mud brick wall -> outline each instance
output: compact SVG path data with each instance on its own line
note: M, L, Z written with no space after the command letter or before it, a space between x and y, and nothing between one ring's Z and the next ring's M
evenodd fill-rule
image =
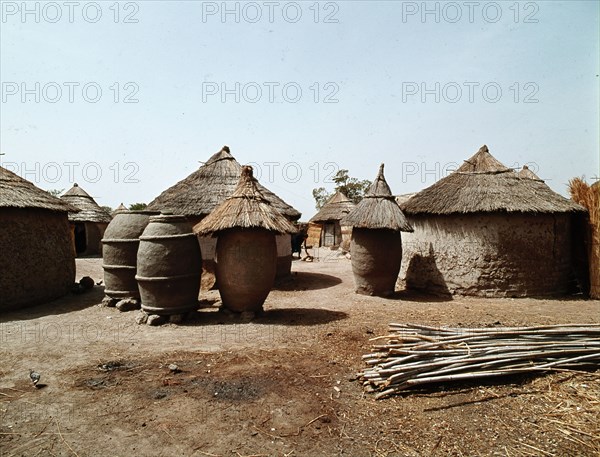
M0 213L0 310L14 309L44 303L60 297L69 292L75 280L75 263L69 225L66 213L35 209L1 208Z
M430 292L491 297L515 297L557 295L567 292L572 278L572 247L570 214L470 214L445 216L413 216L408 219L415 229L414 233L403 233L403 256L400 278L405 281L407 288L425 290Z

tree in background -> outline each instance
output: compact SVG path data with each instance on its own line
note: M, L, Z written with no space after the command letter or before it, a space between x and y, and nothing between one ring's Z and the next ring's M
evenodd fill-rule
M107 206L105 205L100 207L107 212L109 214L111 214L113 210L110 206Z
M313 189L312 193L316 203L316 209L318 210L332 197L335 192L340 191L356 204L356 203L360 202L369 188L372 182L368 180L360 180L350 177L347 169L340 169L332 179L335 185L334 191L330 193L323 187Z
M134 203L129 206L129 210L135 211L136 210L143 210L147 208L147 204L143 203Z

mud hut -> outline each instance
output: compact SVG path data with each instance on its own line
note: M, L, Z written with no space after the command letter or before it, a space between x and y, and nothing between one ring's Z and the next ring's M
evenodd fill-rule
M4 311L39 304L61 297L70 291L75 279L75 263L70 234L68 212L77 212L76 208L40 189L30 182L4 168L0 167L0 248L2 259L0 263L0 310Z
M238 183L242 167L231 154L228 146L224 146L221 150L215 154L197 170L186 178L164 191L149 204L147 209L185 215L192 223L196 224L206 217L234 191ZM277 236L278 256L278 276L285 276L290 274L291 264L291 234ZM263 196L281 213L290 221L297 221L302 214L286 203L276 195L258 183L257 187ZM216 244L216 239L209 237L200 237L199 241L203 257L203 267L208 274L214 272L214 259ZM208 276L203 273L203 281Z
M573 284L574 274L572 262L572 233L573 217L584 212L584 208L554 192L529 169L516 173L494 158L485 145L454 172L409 199L401 206L415 232L403 238L403 259L400 278L405 280L407 288L426 290L430 292L491 297L514 297L552 295L567 292Z
M318 223L321 227L320 246L329 247L341 245L343 241L349 244L351 235L351 227L343 226L340 223L341 219L354 209L356 205L342 192L338 190L309 221L311 223Z
M101 242L106 228L111 219L111 215L101 208L89 194L75 183L72 188L60 197L62 199L80 210L79 212L70 212L69 217L75 249L77 256L97 255L101 253Z
M341 222L344 225L352 226L351 252L352 266L356 287L356 292L362 294L387 296L393 294L400 267L402 252L401 231L411 232L412 228L397 203L384 177L384 165L381 164L378 174L365 196L359 203Z
M251 166L243 166L239 182L234 192L208 216L194 227L194 231L201 236L217 236L216 256L217 260L216 269L217 283L224 307L234 312L254 312L259 311L273 286L276 274L277 258L276 234L288 234L295 233L296 227L288 221L260 191L258 182L253 177Z

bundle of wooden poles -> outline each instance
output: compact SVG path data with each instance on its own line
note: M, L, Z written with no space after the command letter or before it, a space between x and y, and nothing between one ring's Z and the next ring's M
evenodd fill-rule
M567 369L578 369L600 366L600 324L580 325L571 324L530 327L457 328L443 328L412 324L390 323L388 335L374 338L374 352L362 356L368 367L358 375L365 389L370 392L377 392L376 398L383 398L407 389L427 385L458 381L469 381L493 377L529 373L536 373Z

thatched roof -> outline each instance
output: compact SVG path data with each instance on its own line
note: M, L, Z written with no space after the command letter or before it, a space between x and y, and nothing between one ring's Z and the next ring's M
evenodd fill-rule
M342 192L338 190L308 222L314 222L339 221L350 212L354 209L356 205Z
M407 215L420 214L436 214L440 215L488 212L525 213L554 213L586 211L580 206L551 190L543 181L529 178L523 178L494 158L485 144L480 150L455 171L417 194L400 206Z
M540 178L526 165L523 166L523 167L517 174L520 178L531 179L543 182L545 182Z
M413 230L397 203L384 177L384 164L381 164L376 179L371 185L366 195L358 204L341 222L344 225L348 225L358 228L389 229L408 232L412 232Z
M69 212L69 221L74 222L84 222L105 223L109 223L112 219L111 215L101 208L89 194L75 183L72 188L60 197L63 200L80 209L80 212Z
M214 234L221 231L233 228L262 228L279 233L296 233L296 228L274 206L261 192L257 180L253 177L252 166L243 166L239 181L233 193L204 219L194 227L194 232L201 235Z
M113 216L117 214L119 212L124 211L128 211L128 208L122 203L120 203L120 204L117 208L112 211L111 215Z
M0 207L7 208L34 208L45 209L53 211L67 212L71 211L76 212L78 209L45 191L37 187L32 183L24 179L12 172L0 166Z
M398 205L400 206L405 203L411 198L418 193L414 192L413 193L409 193L398 195L395 198Z
M231 154L228 146L224 146L220 151L216 153L203 165L196 171L189 176L163 192L148 205L148 210L156 210L197 217L203 217L209 214L233 192L236 188L242 167ZM258 188L267 200L271 202L278 211L291 220L298 220L302 214L285 202L276 195L258 183Z

